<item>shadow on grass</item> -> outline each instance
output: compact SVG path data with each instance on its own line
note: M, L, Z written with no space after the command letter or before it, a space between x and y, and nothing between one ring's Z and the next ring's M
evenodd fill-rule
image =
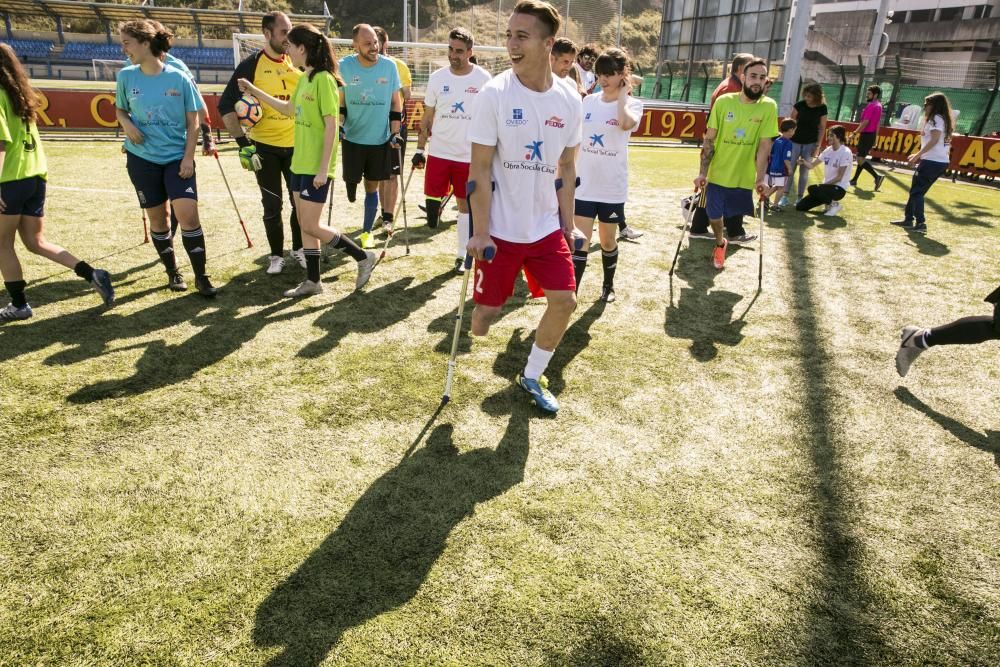
M549 381L549 389L556 395L565 388L564 371L571 361L588 346L592 338L589 329L603 313L607 304L603 301L597 300L580 314L578 306L578 315L566 331L549 365L545 374Z
M433 428L424 447L417 449L377 480L362 495L333 532L257 609L253 640L258 647L282 647L283 651L268 662L273 667L309 667L321 664L346 631L412 601L443 551L451 531L479 505L499 496L522 482L529 449L529 406L514 406L506 430L495 449L484 447L460 453L453 441L454 425L445 423Z
M970 446L993 455L995 465L1000 466L1000 431L988 431L981 433L952 418L937 411L915 396L908 388L898 386L894 393L897 399L909 407L921 412L955 437Z
M431 321L427 328L428 332L439 332L445 334L434 347L434 351L450 354L455 322L455 310L451 310ZM491 326L495 326L498 322L511 313L532 301L528 293L527 285L520 273L515 281L514 295L507 300ZM466 286L466 295L462 325L462 335L459 341L458 353L468 353L471 349L473 337L469 334L472 312L475 306L470 286ZM455 292L446 298L454 299L453 304L458 307L458 291L461 287L462 278L453 273L457 278L455 282ZM470 274L468 282L472 283L474 276Z
M941 257L948 254L950 251L947 245L926 235L906 230L907 236L912 245L916 246L919 253L933 257Z
M859 570L859 564L865 561L864 546L854 537L848 511L854 505L843 493L845 473L841 467L837 440L831 436L835 423L828 397L831 360L827 342L820 333L817 316L818 298L814 291L813 262L805 248L806 239L801 230L786 230L784 238L789 265L794 273L790 282L793 292L793 324L798 333L799 356L805 386L801 401L804 411L801 430L806 441L815 479L815 524L819 548L821 580L815 583L820 592L809 603L810 623L806 662L813 664L891 664L888 649L870 613L877 605L873 592Z
M698 245L682 250L678 260L676 274L687 281L688 286L681 288L677 306L673 306L672 298L666 310L664 329L669 337L692 340L689 350L693 358L702 362L710 361L718 356L718 345L735 346L743 340L742 329L746 323L740 319L733 320L734 308L744 297L736 293L722 290L711 290L717 273L709 262L709 253L712 245L710 241L698 241ZM733 245L729 254L738 251Z
M63 270L38 279L29 279L26 294L30 303L35 307L45 307L66 300L89 294L93 297L96 303L100 303L100 297L88 282L81 279L74 274L72 268ZM160 264L157 259L144 264L129 268L122 271L111 273L112 280L117 293L121 294L122 288L134 284L139 278L133 276ZM105 268L98 259L90 263L96 268ZM65 280L48 282L62 275L73 276ZM134 246L119 252L124 253L139 247Z

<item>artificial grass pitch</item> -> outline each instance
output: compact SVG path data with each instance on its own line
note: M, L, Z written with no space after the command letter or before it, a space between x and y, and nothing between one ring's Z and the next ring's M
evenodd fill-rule
M453 273L455 212L450 206L439 230L423 227L419 173L407 193L411 256L397 237L363 293L353 294L354 264L336 253L324 267L325 294L296 302L280 296L305 275L291 260L280 276L267 276L259 190L230 150L221 157L256 245L248 251L213 158L196 159L210 272L221 293L215 301L169 292L151 245L142 245L142 223L117 145L49 143L48 237L115 276L119 305L107 312L83 280L20 249L35 318L0 328L0 427L6 436L0 468L0 665L630 664L997 664L1000 660L1000 439L997 345L931 349L901 381L892 367L901 327L990 312L982 299L998 282L989 257L1000 238L1000 194L994 189L939 181L928 194L928 236L911 236L887 223L902 212L909 172L892 172L880 194L863 178L835 218L787 212L766 218L764 288L756 299L757 249L732 247L724 272L710 269L710 241L685 242L671 289L666 276L680 230L679 198L690 192L698 155L691 149L634 149L628 218L645 236L637 243L621 242L615 304L600 304L599 250L581 286L578 310L547 374L563 407L556 419L542 417L511 381L524 363L543 304L526 301L522 285L487 339L462 339L451 403L439 410L460 279ZM335 184L334 223L355 234L363 213Z

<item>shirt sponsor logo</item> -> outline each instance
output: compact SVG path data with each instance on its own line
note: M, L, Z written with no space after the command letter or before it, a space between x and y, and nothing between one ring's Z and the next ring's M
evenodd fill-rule
M473 94L477 94L479 91L476 87L472 86L470 86L464 91L467 93Z
M730 111L726 113L725 120L727 122L731 122L735 120L735 116L734 112Z
M443 93L447 93L450 92L450 87L447 85L443 85L442 90Z
M542 158L541 153L541 147L544 141L539 140L533 141L529 144L525 145L525 147L528 151L525 155L524 159L527 161L531 161L536 160L541 161Z
M524 118L523 109L519 108L514 108L512 111L512 117L505 122L506 126L511 127L516 127L526 125L528 121Z
M619 124L617 120L618 119L609 119L606 123L607 125L617 127Z
M138 96L142 93L141 92L139 88L132 88L130 92L131 96Z
M546 126L558 128L564 128L565 124L563 120L557 116L553 116L544 122Z
M387 77L380 77L376 79L376 83L380 85L384 85L388 83L388 81Z
M599 146L604 147L603 138L604 134L595 134L589 137L590 141L590 146L592 147Z
M465 113L464 105L464 101L459 101L454 103L453 103L451 111L452 113L456 113L460 112Z
M584 121L588 121L591 119L592 113L590 112L588 112L585 114Z
M356 75L354 75L351 80L351 85L359 85L360 83L360 76Z

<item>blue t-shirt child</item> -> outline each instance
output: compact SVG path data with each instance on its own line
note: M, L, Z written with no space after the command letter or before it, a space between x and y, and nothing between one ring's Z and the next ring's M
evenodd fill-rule
M197 90L187 75L177 68L168 65L156 76L145 75L136 64L118 71L115 105L128 113L132 121L144 136L143 144L135 144L126 138L125 145L126 150L148 161L163 165L183 159L187 137L187 112L197 112L201 105Z
M782 136L778 136L773 143L770 155L768 167L768 175L773 176L788 176L785 161L791 161L792 147L792 141Z
M389 119L392 96L401 86L397 68L394 62L380 55L375 65L368 67L362 67L356 54L343 58L339 63L341 75L345 82L343 104L347 109L347 115L344 123L345 139L353 143L368 145L379 145L387 143L391 135Z

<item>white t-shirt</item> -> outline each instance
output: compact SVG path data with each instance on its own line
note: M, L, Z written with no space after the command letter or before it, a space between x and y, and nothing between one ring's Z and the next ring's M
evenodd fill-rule
M559 160L564 150L580 144L581 122L581 98L567 86L555 82L546 92L532 91L522 85L512 70L507 70L486 83L474 101L467 140L477 144L496 147L490 176L495 184L490 213L490 234L505 241L520 243L533 243L561 228L555 186L555 177ZM480 188L490 185L479 183Z
M591 70L589 71L582 68L578 63L574 63L574 67L576 68L579 75L582 86L585 92L590 91L596 82L596 74Z
M628 187L628 142L631 132L621 130L618 121L618 101L603 102L601 93L587 95L582 104L582 135L581 148L577 161L577 174L581 181L575 192L577 200L617 204L626 202ZM626 104L628 109L641 118L643 108L642 101L630 96Z
M428 155L443 159L469 163L472 148L467 140L468 125L471 120L471 110L472 102L484 85L491 77L490 72L474 64L472 71L465 75L455 75L448 66L437 70L429 77L424 100L425 106L434 108L434 116L431 137L428 148Z
M834 150L832 146L827 146L820 155L820 159L824 164L824 183L829 184L836 185L846 190L850 184L851 173L850 169L853 164L854 157L852 152L847 146L842 144L839 149ZM843 177L838 181L834 180L838 171L841 167L845 167Z
M922 127L921 134L921 146L925 146L930 142L932 137L931 133L936 130L941 132L939 140L923 157L923 160L946 163L950 162L950 144L945 144L945 126L943 117L940 115L935 115L929 120L925 121Z

